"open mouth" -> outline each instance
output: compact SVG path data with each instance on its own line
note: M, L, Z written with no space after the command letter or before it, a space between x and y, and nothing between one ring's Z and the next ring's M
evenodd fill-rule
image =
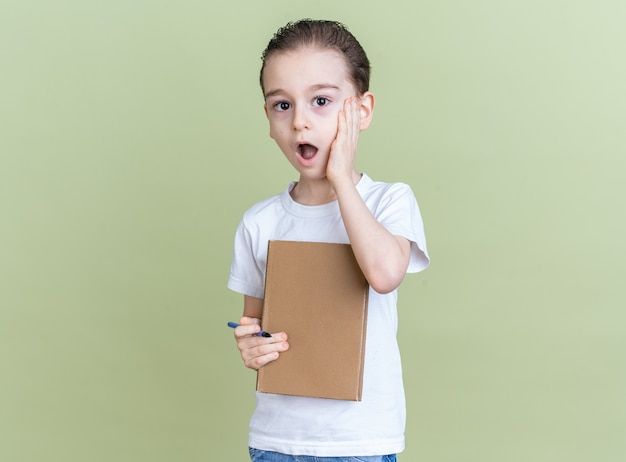
M302 143L304 144L299 144L297 147L297 152L299 156L306 160L310 160L311 159L317 154L318 148L312 145L307 143Z

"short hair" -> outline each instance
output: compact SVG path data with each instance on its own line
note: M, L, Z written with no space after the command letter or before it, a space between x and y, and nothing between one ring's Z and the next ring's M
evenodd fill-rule
M263 74L267 61L274 54L298 49L304 46L315 46L337 50L345 58L348 69L349 77L360 94L367 92L369 87L371 68L369 60L364 50L356 38L348 30L341 22L325 20L302 19L297 21L288 23L277 31L269 42L261 57L262 65L260 72L260 85L264 92Z

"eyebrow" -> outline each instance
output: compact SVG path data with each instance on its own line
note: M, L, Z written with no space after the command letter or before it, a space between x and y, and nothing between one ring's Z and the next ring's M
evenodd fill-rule
M339 90L341 88L337 85L329 83L323 83L319 84L315 84L308 88L311 91L318 91L326 89ZM275 96L279 94L284 93L284 90L280 89L274 89L276 90L271 90L265 93L265 99Z

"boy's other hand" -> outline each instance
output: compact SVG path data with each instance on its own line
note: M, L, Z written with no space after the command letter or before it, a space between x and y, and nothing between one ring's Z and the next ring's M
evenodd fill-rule
M345 100L343 110L338 113L338 129L336 137L332 145L327 166L327 178L333 183L342 179L352 181L354 169L354 164L360 132L361 118L358 101L356 97L352 97Z
M234 329L234 334L238 348L245 366L253 370L257 370L266 364L277 359L281 353L288 349L287 336L285 332L272 333L272 337L264 337L255 335L261 330L261 320L257 318L242 317L239 322L240 326Z

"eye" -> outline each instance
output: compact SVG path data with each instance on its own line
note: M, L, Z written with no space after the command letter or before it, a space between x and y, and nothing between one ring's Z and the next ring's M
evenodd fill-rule
M330 100L326 97L316 97L313 102L314 105L317 106L325 106L329 104L330 102Z
M291 108L291 104L287 102L283 101L281 101L274 104L274 109L281 112L289 110Z

